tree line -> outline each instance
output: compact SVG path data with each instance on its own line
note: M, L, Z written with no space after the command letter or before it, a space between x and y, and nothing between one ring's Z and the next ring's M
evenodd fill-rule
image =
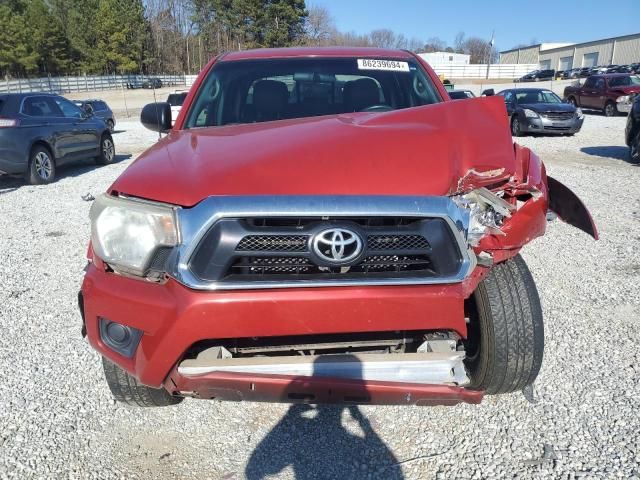
M304 0L0 0L0 75L14 77L53 75L195 73L213 56L225 51L269 47L302 46L371 46L406 49L418 52L447 51L471 54L471 63L484 63L488 57L495 57L495 50L484 40L476 37L466 38L461 32L451 47L437 37L424 41L385 29L378 29L366 34L338 31L329 10L316 6L307 7Z

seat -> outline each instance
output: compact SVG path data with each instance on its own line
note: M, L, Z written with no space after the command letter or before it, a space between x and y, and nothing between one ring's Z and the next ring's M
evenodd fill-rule
M253 86L253 106L255 110L255 121L259 122L282 119L288 105L289 93L287 86L284 82L272 80L259 80Z
M343 99L346 112L354 112L361 111L371 106L380 104L380 94L378 85L372 78L361 78L356 80L350 81L345 83L343 89Z

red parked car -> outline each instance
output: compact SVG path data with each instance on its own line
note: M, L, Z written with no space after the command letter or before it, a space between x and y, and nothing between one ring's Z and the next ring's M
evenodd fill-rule
M102 355L106 379L116 400L143 406L175 405L184 397L229 400L430 405L480 402L484 394L514 392L534 382L543 358L543 318L535 285L519 250L545 231L548 210L597 238L597 231L586 208L568 188L546 175L542 161L528 149L513 144L501 97L451 101L431 67L407 51L358 48L314 48L246 51L220 55L201 72L173 126L169 104L149 104L140 115L144 125L169 134L138 158L91 207L92 234L85 277L79 299L88 342Z
M577 107L600 110L609 117L619 114L627 114L631 109L634 95L640 93L640 76L628 74L607 74L605 75L593 75L587 78L584 84L580 86L566 86L564 92L564 97L568 102Z

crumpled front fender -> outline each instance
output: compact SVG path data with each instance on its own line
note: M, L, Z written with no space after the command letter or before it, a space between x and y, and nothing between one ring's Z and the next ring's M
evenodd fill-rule
M597 240L599 237L597 228L590 213L581 200L566 186L554 178L547 176L547 180L549 200L549 209L558 215L558 217L567 223L587 233Z

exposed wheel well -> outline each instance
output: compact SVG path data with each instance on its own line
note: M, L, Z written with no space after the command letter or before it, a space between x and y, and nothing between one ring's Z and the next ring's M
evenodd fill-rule
M43 140L36 140L32 145L30 151L30 156L34 149L39 146L42 147L46 148L51 155L51 158L54 163L56 162L55 155L53 152L53 150L49 144Z

